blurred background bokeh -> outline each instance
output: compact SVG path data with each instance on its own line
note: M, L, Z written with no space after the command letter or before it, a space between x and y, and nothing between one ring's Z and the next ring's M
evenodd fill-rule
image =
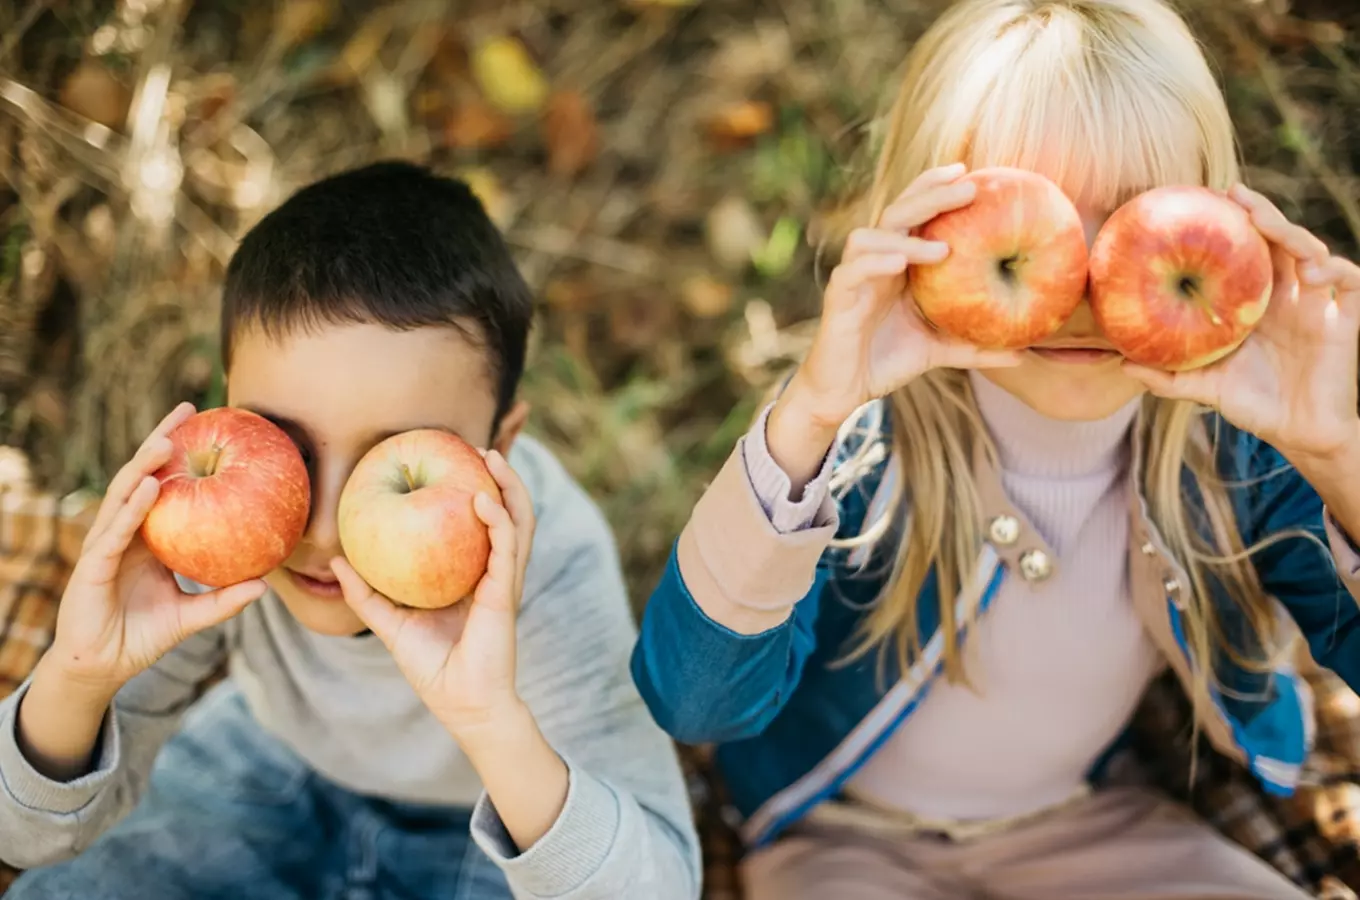
M816 252L827 222L859 182L875 119L913 38L947 3L942 0L413 0L380 5L352 0L126 0L0 0L0 482L55 491L97 490L177 399L216 404L223 396L215 330L219 278L240 234L293 189L327 173L380 157L411 157L468 178L506 233L542 305L526 390L535 407L533 426L602 503L617 530L635 600L645 597L692 503L748 422L762 391L803 351L832 249ZM1344 254L1360 247L1360 5L1351 0L1186 0L1185 8L1222 74L1241 135L1249 180Z

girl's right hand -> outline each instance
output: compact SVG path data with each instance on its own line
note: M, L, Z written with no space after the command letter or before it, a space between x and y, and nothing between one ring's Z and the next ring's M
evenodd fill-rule
M812 463L814 472L843 422L862 405L898 389L931 369L944 367L974 369L1014 366L1021 362L1018 352L981 349L936 331L920 314L907 291L906 274L909 265L936 263L948 257L949 246L913 236L912 231L944 212L964 207L974 200L976 189L971 181L958 181L967 169L961 163L922 172L884 212L877 227L858 229L850 234L841 261L828 280L819 327L809 352L778 401L768 423L770 450L796 483L812 473L804 470ZM807 445L798 449L789 445L790 441Z
M159 483L153 474L169 459L173 449L168 433L195 413L193 406L185 402L164 419L112 481L84 543L60 603L53 643L45 658L46 670L85 694L114 695L120 687L190 635L228 619L265 593L264 582L255 580L200 594L182 592L172 573L154 558L140 536L140 527L158 497Z

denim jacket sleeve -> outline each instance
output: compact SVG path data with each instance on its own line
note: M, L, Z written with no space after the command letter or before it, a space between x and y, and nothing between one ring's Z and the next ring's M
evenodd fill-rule
M684 743L726 742L756 736L776 716L800 680L804 665L816 646L815 626L823 592L835 573L825 551L837 533L857 529L864 512L854 503L838 507L828 491L829 474L844 450L833 452L800 501L788 502L788 478L773 476L762 436L766 415L762 415L731 455L697 505L672 552L660 582L646 606L632 660L633 676L652 714L667 732ZM799 511L815 507L811 520L784 532L776 525L799 521Z
M1244 435L1236 439L1246 465L1236 464L1233 474L1244 481L1244 502L1237 507L1246 546L1288 532L1304 532L1311 537L1287 537L1258 551L1252 558L1264 590L1285 605L1307 642L1313 659L1342 678L1354 690L1360 691L1360 569L1360 555L1351 536L1347 536L1331 518L1315 490L1275 449Z

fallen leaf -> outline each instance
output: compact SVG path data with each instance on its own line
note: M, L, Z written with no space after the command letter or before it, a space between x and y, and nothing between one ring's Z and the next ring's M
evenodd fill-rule
M723 268L733 272L740 272L750 265L754 255L762 249L767 241L766 232L756 213L745 199L736 195L730 195L717 203L710 211L705 220L705 240L710 253Z
M543 122L544 137L548 153L548 169L555 175L572 176L583 170L595 159L599 144L596 118L587 100L578 91L560 91L553 94L548 103Z
M457 176L466 182L473 193L483 205L488 215L499 229L503 229L508 226L514 211L511 199L498 178L491 170L481 167L469 167L458 170Z
M472 149L482 149L501 145L513 135L515 127L513 121L476 95L468 95L454 105L444 123L443 138L445 145L455 148Z
M332 0L286 0L275 8L272 39L285 48L297 45L316 35L331 23L336 9Z
M535 112L543 106L548 94L548 87L543 75L523 44L513 36L501 36L479 44L472 56L472 71L477 84L488 101L506 113L519 114Z
M681 288L681 299L688 312L697 318L706 319L716 318L725 314L731 309L734 293L732 287L705 274L698 274L685 279Z
M64 82L59 95L60 103L71 111L114 130L119 130L124 126L131 101L131 92L123 82L108 68L100 62L88 59L81 62Z
M728 105L707 119L706 130L711 141L717 149L730 150L748 145L753 139L770 131L774 125L775 119L774 109L769 103L748 100Z

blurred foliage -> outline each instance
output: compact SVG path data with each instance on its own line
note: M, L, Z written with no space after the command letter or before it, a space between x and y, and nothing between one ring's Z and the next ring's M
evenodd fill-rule
M0 6L0 445L25 451L34 482L51 489L99 488L165 410L180 398L219 404L224 386L216 357L216 290L235 241L264 212L305 181L382 156L414 158L469 179L505 232L543 305L526 392L534 404L533 425L601 502L617 529L635 599L645 597L694 500L756 411L760 396L804 349L818 302L815 239L824 218L856 183L858 155L909 45L946 0L578 0L368 3L357 0L121 0L13 0ZM1344 253L1357 251L1360 148L1360 19L1351 6L1296 0L1187 0L1186 7L1223 77L1242 136L1249 180Z

